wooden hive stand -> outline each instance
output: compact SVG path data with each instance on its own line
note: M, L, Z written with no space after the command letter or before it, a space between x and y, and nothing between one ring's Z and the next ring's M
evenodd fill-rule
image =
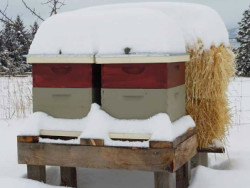
M191 167L193 168L199 166L197 165L201 165L207 167L208 167L208 155L209 153L213 153L217 154L216 153L220 154L221 153L225 153L225 148L223 147L211 147L209 148L198 148L197 153L193 159L192 158L192 163Z
M73 187L77 187L76 167L80 167L102 169L114 169L133 170L150 171L154 172L155 188L187 188L189 183L190 171L190 160L197 154L197 147L196 128L190 129L184 134L176 138L173 142L161 141L149 141L150 148L109 147L104 145L104 141L99 139L81 139L79 144L65 144L43 143L39 143L39 136L17 136L18 148L18 160L19 164L27 164L27 176L30 179L46 182L46 173L45 166L60 166L61 172L61 185ZM67 134L67 136L72 136L72 134Z

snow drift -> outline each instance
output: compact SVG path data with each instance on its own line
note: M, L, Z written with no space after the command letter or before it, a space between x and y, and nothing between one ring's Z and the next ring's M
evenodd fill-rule
M59 50L64 54L124 54L124 48L128 47L132 49L131 53L186 53L185 47L196 43L198 39L202 40L205 48L209 49L211 45L218 45L222 43L228 45L229 43L227 30L223 22L217 12L210 8L202 5L182 3L163 3L136 3L109 5L86 8L70 12L63 13L50 17L41 25L29 50L29 55L39 54L44 55L59 54Z
M88 115L81 119L74 119L74 120L54 118L44 113L40 112L35 113L25 120L23 128L19 133L19 135L39 135L39 130L50 130L73 131L82 131L80 138L96 138L105 140L105 145L122 146L147 147L149 146L149 142L130 142L114 141L109 138L108 134L109 132L116 133L127 133L148 134L152 134L151 139L152 140L173 141L177 137L183 134L191 127L195 126L193 119L189 116L185 116L176 121L172 123L168 115L164 113L158 114L148 119L144 120L120 120L112 117L105 112L106 111L101 110L100 106L96 104L92 104L91 109ZM40 141L47 142L64 143L68 142L55 140L42 139ZM70 141L67 143L79 143L80 139Z

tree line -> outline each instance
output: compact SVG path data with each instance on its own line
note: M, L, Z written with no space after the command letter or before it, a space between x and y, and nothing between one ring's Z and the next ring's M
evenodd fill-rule
M31 72L31 65L26 63L25 55L27 55L31 44L37 31L39 26L37 20L30 26L25 26L23 21L19 15L14 19L8 16L7 12L8 6L7 2L5 9L0 9L0 22L4 26L0 30L0 75L21 75L27 72ZM58 11L61 7L65 5L64 0L41 0L41 5L47 6L48 10L48 17L58 13ZM22 3L26 9L30 12L34 19L38 20L42 22L45 20L36 10L35 8L29 6L25 0L22 0Z
M23 74L31 71L31 65L27 64L24 55L27 55L29 48L34 37L39 27L37 22L34 22L34 24L28 27L25 26L23 21L19 15L17 16L15 20L11 19L7 14L6 11L8 7L8 3L5 9L0 9L0 21L3 25L2 30L0 27L0 75L5 74L12 75ZM239 76L245 76L250 77L250 5L247 10L244 11L242 20L239 23L239 28L237 40L240 44L240 48L235 49L236 57L236 66L237 72L235 73ZM46 2L42 2L42 5L46 5L48 8L48 16L51 16L57 13L60 8L65 5L64 0L47 0ZM31 7L23 0L22 1L24 6L34 17L41 22L45 20L45 19L41 17L39 13L37 13L35 9Z
M241 76L250 77L250 5L246 11L244 11L242 20L239 23L239 28L237 40L240 44L240 46L236 49L235 54L236 52L236 66L237 72L235 73L239 76Z
M28 28L24 26L24 23L20 16L18 15L14 21L15 27L8 23L5 23L3 27L0 31L0 74L9 75L21 75L25 73L26 72L31 72L31 65L26 63L26 59L25 57L28 53L29 48L34 37L39 27L37 22L36 22Z

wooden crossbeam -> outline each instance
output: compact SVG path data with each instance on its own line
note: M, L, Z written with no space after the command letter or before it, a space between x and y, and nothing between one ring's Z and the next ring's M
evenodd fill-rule
M104 146L104 140L100 139L86 139L82 138L80 141L80 145L89 146Z
M39 165L47 165L69 167L79 167L109 169L143 170L150 171L168 171L172 172L177 170L197 153L197 139L195 135L178 145L176 149L172 148L157 149L149 148L139 148L135 150L131 148L115 147L102 146L98 147L94 146L72 145L68 145L48 143L18 143L18 161L20 164Z
M225 153L225 148L223 147L215 148L217 147L211 147L209 148L198 148L198 152L205 153Z
M196 131L197 133L196 127L191 127L193 128L190 128L182 135L176 138L173 142L167 141L150 141L150 148L176 148L179 144L196 134Z
M39 139L39 137L37 136L17 136L17 142L22 143L38 143Z

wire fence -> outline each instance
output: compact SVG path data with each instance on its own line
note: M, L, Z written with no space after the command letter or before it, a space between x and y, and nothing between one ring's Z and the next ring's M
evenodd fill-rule
M250 78L238 77L237 77L230 83L228 91L229 100L229 104L231 109L232 119L232 125L237 125L235 126L242 125L250 125Z
M23 118L27 116L32 113L32 76L26 76L24 77L0 77L0 119L4 119ZM229 100L229 105L231 109L232 119L232 125L250 125L250 78L238 78L233 79L229 86L228 92Z
M21 77L0 77L0 119L8 119L19 118L23 118L32 113L32 80L31 76L23 76Z

